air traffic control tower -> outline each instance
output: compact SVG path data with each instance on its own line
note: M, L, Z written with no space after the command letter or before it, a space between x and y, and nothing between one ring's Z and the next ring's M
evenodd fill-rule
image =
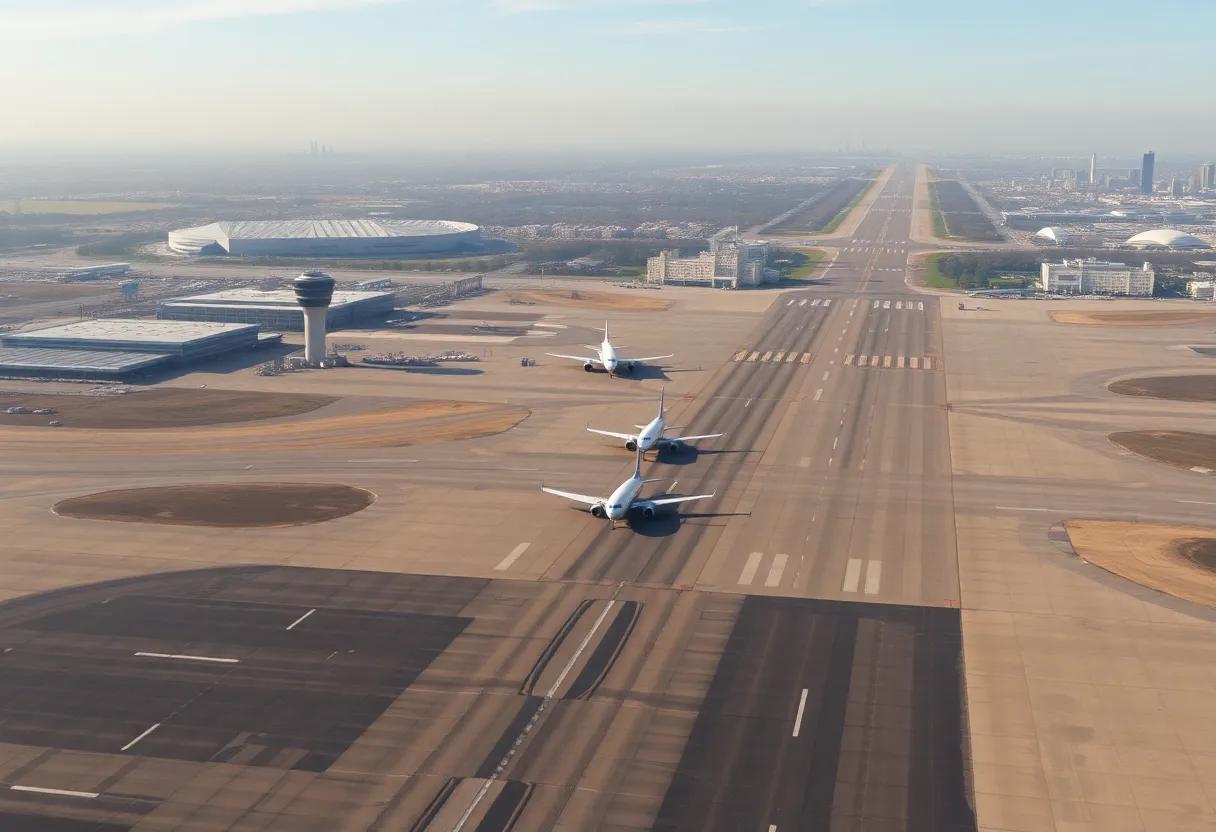
M305 362L311 366L320 366L324 360L326 353L326 336L327 314L332 298L335 285L334 279L327 274L317 271L310 271L304 273L294 280L292 285L298 304L302 307L305 320Z

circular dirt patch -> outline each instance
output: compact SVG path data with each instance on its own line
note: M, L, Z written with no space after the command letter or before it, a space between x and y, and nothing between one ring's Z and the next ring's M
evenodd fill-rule
M1176 431L1136 431L1112 433L1108 438L1115 444L1141 456L1171 465L1188 469L1201 468L1216 470L1216 435Z
M66 500L52 507L56 514L70 518L175 525L244 528L284 526L318 523L353 514L370 506L377 499L371 491L338 484L254 483L160 487L109 491Z
M1176 545L1180 555L1188 560L1198 568L1207 571L1216 577L1216 540L1205 538L1178 541Z
M1059 323L1070 324L1111 326L1150 326L1181 325L1216 321L1216 312L1187 310L1143 310L1139 311L1053 311L1048 313L1052 320Z
M1216 375L1181 375L1177 376L1149 377L1122 380L1109 384L1108 389L1119 395L1146 397L1188 402L1216 402Z
M1081 558L1103 569L1144 586L1199 604L1216 608L1216 530L1198 527L1119 521L1067 520L1065 526L1074 549Z

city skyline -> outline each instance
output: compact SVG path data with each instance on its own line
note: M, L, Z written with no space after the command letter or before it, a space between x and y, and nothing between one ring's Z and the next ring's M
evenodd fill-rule
M10 117L0 124L0 149L155 148L289 151L307 147L314 136L351 151L503 148L790 149L888 148L900 151L1077 152L1124 155L1152 146L1169 155L1208 153L1216 115L1201 107L1214 66L1203 33L1216 24L1216 10L1172 0L1154 4L1148 33L1139 32L1141 9L1128 2L1032 2L981 10L958 0L932 0L911 6L892 0L460 0L444 3L427 0L163 0L111 0L100 10L83 0L11 1L0 7L0 42L33 82L9 85ZM721 102L729 100L735 119L720 118ZM1082 30L1087 37L1061 39L1051 34Z

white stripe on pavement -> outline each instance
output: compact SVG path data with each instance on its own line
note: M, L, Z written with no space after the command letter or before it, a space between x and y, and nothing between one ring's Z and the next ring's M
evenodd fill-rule
M864 591L866 595L876 595L879 591L881 576L881 561L868 561Z
M802 690L792 735L795 738L799 737L801 724L803 717L809 690L804 688Z
M752 582L758 569L763 556L763 552L754 552L750 554L748 559L740 576L738 583L742 585L750 585Z
M765 583L766 587L776 587L780 586L782 575L788 559L787 554L777 554L772 565Z
M530 542L522 542L517 547L494 568L498 571L509 569L514 563L530 546Z
M842 592L853 593L857 592L860 578L862 562L860 559L849 559L847 563L845 576L842 588Z

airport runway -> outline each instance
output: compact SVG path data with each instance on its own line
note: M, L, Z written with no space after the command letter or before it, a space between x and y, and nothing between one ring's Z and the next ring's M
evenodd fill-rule
M614 531L588 517L539 580L427 577L274 567L136 580L9 605L0 626L9 672L0 677L0 742L46 748L14 763L0 788L0 819L53 813L70 829L343 829L492 832L559 829L760 830L973 830L962 684L958 573L938 302L905 287L915 168L897 167L818 285L783 295L694 400L672 415L692 433L725 431L726 441L644 467L659 491L718 494L676 516ZM498 488L533 489L515 473L468 462L410 469L415 486L467 480L473 470ZM214 780L216 797L186 797L167 784ZM625 474L624 456L608 455L592 467ZM13 790L33 778L60 791Z

